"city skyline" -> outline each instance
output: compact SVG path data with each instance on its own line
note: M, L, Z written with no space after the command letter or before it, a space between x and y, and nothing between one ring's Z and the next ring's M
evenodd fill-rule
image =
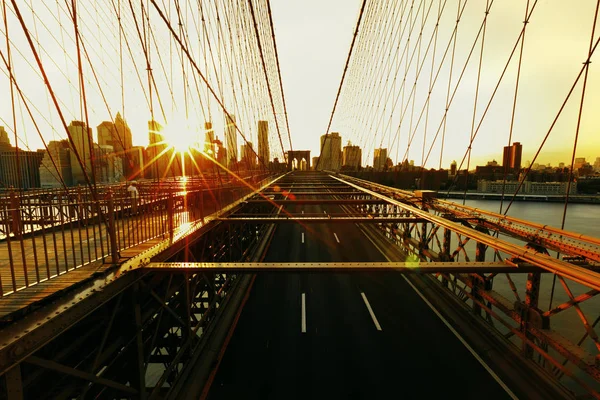
M307 4L319 4L320 8L273 1L274 28L279 46L283 83L287 96L293 148L307 148L317 155L320 150L316 139L323 135L333 102L356 21L360 3L356 0L348 2L333 1L323 4L310 0ZM518 106L533 112L516 114L513 140L524 144L523 160L532 159L586 53L585 45L589 30L592 3L584 2L579 8L560 4L537 6L535 17L556 21L562 14L568 18L552 30L536 24L535 18L528 27L528 58L523 60L523 79ZM81 106L76 87L71 83L60 83L74 71L71 65L63 68L60 60L75 50L70 46L62 49L57 43L48 43L44 48L44 60L51 65L50 78L63 106L66 120L86 120L93 127L119 112L132 128L133 145L146 145L146 122L152 118L165 126L180 118L187 118L197 130L202 130L205 120L211 122L215 132L222 132L226 125L220 107L211 100L207 106L190 105L190 110L183 110L183 105L172 104L163 97L160 108L156 102L151 110L138 81L135 68L126 64L123 71L125 82L131 82L121 90L105 90L106 100L102 101L93 84L91 71L86 66L88 105L86 119L80 114ZM29 64L15 55L17 81L31 102L43 135L51 140L65 139L65 133L53 111L47 112L48 94ZM421 145L413 144L407 157L402 154L406 149L388 138L389 133L382 127L364 133L371 143L347 130L346 122L335 117L330 132L340 131L362 149L363 165L372 161L374 148L388 147L390 157L396 164L406 158L420 162ZM517 33L522 23L522 11L506 4L495 4L490 13L489 30L490 51L484 55L485 69L497 73L504 60L485 58L497 48L500 55L507 54L507 44L500 44L499 31L506 36ZM471 160L476 164L482 164L487 160L500 157L496 151L487 151L507 144L508 125L496 122L508 120L505 110L495 110L496 101L491 106L488 119L483 125L483 132L474 144ZM574 114L577 107L567 107L536 162L540 164L570 162L575 126ZM598 80L591 74L578 147L577 156L593 159L600 149L600 122L591 112L600 102L595 86ZM250 115L237 104L229 92L223 92L225 106L231 114L238 116L238 126L250 142L259 143L255 124L257 120L268 120L272 128L269 132L271 147L280 159L283 155L276 139L275 119L268 109L253 106L256 115ZM22 118L16 122L20 148L32 150L42 148L41 141L31 123ZM437 154L427 161L428 168L447 164L454 159L461 159L467 146L463 140L448 142L442 158ZM457 115L447 117L450 122L470 123L469 115L473 105L465 100L464 94L459 91L455 102ZM5 126L14 145L13 122L10 113L0 114L0 124ZM465 10L464 20L473 19L484 5L470 5ZM566 53L559 56L547 51L550 42L561 44ZM506 83L499 87L499 95L504 102L512 91L512 84ZM482 98L487 101L495 76L489 76L489 81L482 89ZM36 12L39 20L51 15L47 6L42 4ZM7 94L10 85L8 79L0 81L0 89ZM101 70L99 79L106 81L115 73ZM25 42L15 36L13 45L27 49ZM553 64L552 70L538 71L542 62ZM18 31L19 25L9 16L12 32ZM464 25L461 35L473 35L472 29ZM457 59L465 56L465 49L457 49ZM168 85L159 82L157 88L164 93ZM209 78L215 87L214 71L210 71ZM508 70L513 80L514 61ZM156 34L164 38L165 33L157 28ZM19 105L17 114L24 114L23 106ZM485 104L483 100L478 107L481 113ZM333 17L336 29L330 29ZM586 21L575 24L568 21ZM467 132L471 129L454 129ZM400 135L400 142L406 135Z
M141 146L134 143L130 149L141 148L150 149L155 146L157 155L166 148L173 148L177 153L181 151L175 146L171 145L166 141L162 140L164 136L163 126L155 120L152 128L152 121L148 121L148 127L147 134L148 140L146 146ZM204 134L205 136L203 147L201 142L189 148L189 150L194 149L210 154L209 149L214 153L213 148L216 142L215 139L219 141L219 135L215 133L210 122L205 122L203 131L196 132L199 136ZM259 149L254 148L252 142L248 142L249 147L244 143L237 146L238 162L242 161L245 152L252 151L257 154L257 160L261 158L260 145L260 136L262 131L263 139L266 137L265 141L268 145L268 136L266 136L269 130L267 121L258 120L257 122L259 137ZM507 156L506 149L510 149L510 152L515 153L515 146L520 147L519 154L529 154L526 152L522 153L522 146L518 141L509 146L504 146L503 152L490 153L491 157L486 158L480 157L482 161L480 164L472 163L470 170L474 171L476 165L487 165L498 160L505 160ZM83 150L83 148L89 147L84 136L78 133L77 127L81 127L85 125L84 121L72 120L69 125L70 131L74 132L75 142L82 150L82 160L90 161L89 150ZM344 153L347 148L352 148L352 159L357 158L356 154L362 154L362 148L349 142L346 146L341 147L340 155L336 157L336 163L339 162L339 167L346 165ZM93 127L88 127L93 143L93 144L102 146L99 129L106 129L108 124L114 124L109 121L102 121L96 128L95 133ZM387 148L378 148L370 161L363 162L365 155L361 155L358 164L367 167L374 167L376 163L374 159L379 158L378 154L382 154L381 151L385 151L386 155L385 159L391 158ZM600 156L592 154L589 156L583 156L578 153L575 158L575 164L577 169L577 160L583 160L597 169L600 164ZM9 146L14 148L13 142L5 127L0 125L0 146ZM539 167L559 167L562 165L570 168L570 164L563 161L543 163L539 161L531 164L532 169ZM343 140L343 136L337 132L332 132L334 142L336 147L339 141L340 147ZM115 119L129 129L127 122L118 111ZM330 147L328 143L331 141L331 136L328 136L327 143L323 144L325 135L321 135L321 146L329 151ZM127 151L113 148L112 152L123 157L125 161ZM524 157L520 156L520 168L529 168L530 160L522 161ZM228 133L233 133L233 123L229 129L223 132L223 139L226 140ZM33 149L27 149L19 148L20 150L33 152L38 151L44 151L47 150L43 148ZM48 151L53 152L56 150L48 145ZM441 168L450 170L450 164ZM77 162L74 154L72 154L73 162ZM210 138L212 145L208 145L208 138ZM265 153L266 156L269 152L268 146ZM393 164L398 166L402 162L398 162ZM512 161L513 154L508 157ZM125 172L126 167L124 163L123 168ZM272 157L267 159L272 162ZM416 160L410 160L413 164ZM517 168L514 165L509 168ZM504 162L498 164L503 166ZM83 181L83 176L79 180ZM235 119L234 115L230 116ZM225 145L225 149L229 148Z

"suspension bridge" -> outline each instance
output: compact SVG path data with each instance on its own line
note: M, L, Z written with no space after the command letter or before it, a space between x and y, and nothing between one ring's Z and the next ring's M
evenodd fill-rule
M592 62L600 36L595 30L600 2L587 1L572 7L533 0L509 5L497 1L437 0L361 1L332 103L315 158L297 146L310 133L292 130L284 91L285 81L276 34L278 5L266 0L231 1L85 0L2 0L0 155L0 399L130 398L134 399L329 398L600 398L600 341L596 331L600 316L600 238L598 204L580 210L587 231L570 224L575 190L586 170L577 157L583 149L599 152L594 111L600 90ZM564 201L554 221L541 201L522 216L513 212L538 163L558 148L572 161L560 171L567 178L556 184ZM476 162L491 153L505 149L492 209L466 201ZM411 177L409 188L394 187L377 176ZM443 193L464 191L463 199L443 199ZM530 161L522 163L520 142L529 149ZM342 151L340 134L353 142ZM442 167L457 158L450 172Z

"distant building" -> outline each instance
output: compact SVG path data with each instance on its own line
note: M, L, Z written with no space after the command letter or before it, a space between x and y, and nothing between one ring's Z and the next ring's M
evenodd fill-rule
M19 149L15 147L0 149L0 188L20 188L27 189L40 187L40 178L39 169L44 153L43 151L27 151Z
M519 194L544 195L565 195L567 192L568 182L537 182L525 181L519 190ZM502 193L504 185L504 194L514 194L519 186L519 181L506 181L504 184L502 180L491 181L485 180L479 180L477 183L477 191L483 193ZM569 194L577 194L577 182L571 182Z
M318 162L318 170L328 170L337 171L341 168L342 162L342 152L341 137L338 132L333 132L327 135L322 135L320 139L321 149L320 158Z
M229 116L225 115L226 126L225 127L225 137L226 145L228 153L228 165L230 166L234 164L238 161L237 132L236 127L236 122L235 115L230 114Z
M116 183L124 180L123 167L122 158L117 155L112 147L108 145L94 145L95 153L95 167L97 171L95 175L98 182L107 183Z
M511 146L505 146L503 153L503 163L502 165L506 171L511 170L521 170L522 149L522 145L518 142L514 142Z
M379 148L374 150L373 169L376 171L382 171L386 169L388 156L387 148Z
M131 173L127 177L127 179L135 180L136 179L142 179L146 177L145 165L146 161L146 149L142 146L133 146L131 150L129 159L132 165Z
M129 177L133 171L133 164L131 160L130 153L133 146L132 143L132 135L131 130L119 112L117 112L114 122L110 121L104 121L97 126L97 141L100 146L111 146L113 151L120 160L122 160L122 168L125 176Z
M511 171L505 171L503 166L492 165L488 164L484 166L476 166L475 170L475 174L478 180L484 180L493 181L501 179L503 180L506 175L506 180L515 180L519 176Z
M40 187L45 188L56 188L64 186L72 186L72 176L70 150L69 142L66 139L61 141L50 141L48 144L48 150L43 152L43 157L39 168L40 180Z
M584 167L587 163L585 157L577 157L579 158L575 158L574 167L574 168L572 169L577 170Z
M71 166L73 185L83 185L88 183L94 183L94 175L92 167L92 129L87 126L85 122L75 120L71 122L67 129L74 145L71 147L70 156Z
M450 166L450 174L451 176L455 176L457 171L457 162L454 160L453 160Z
M213 157L215 156L214 135L214 131L211 122L206 122L204 123L205 135L204 144L203 148L205 153Z
M343 148L342 167L352 170L357 170L361 168L362 154L361 148L358 146L353 146L349 141L348 145Z
M262 121L258 121L258 150L259 164L269 165L270 157L269 141L268 128L268 121L264 121L260 120Z
M222 141L220 141L217 137L214 141L214 142L216 149L217 154L216 155L216 159L219 164L223 166L226 165L227 159L227 150L223 145Z
M5 150L12 148L8 134L3 126L0 126L0 151Z
M600 172L600 157L596 157L596 159L594 163L593 167L596 172Z
M162 125L156 121L152 120L148 121L149 141L149 145L146 152L147 153L146 168L146 177L151 178L158 179L169 175L167 169L170 155L167 144L163 142L163 137L161 133Z
M241 144L241 153L242 157L241 162L244 167L249 170L256 168L256 157L255 153L253 149L253 145L250 141L245 144Z

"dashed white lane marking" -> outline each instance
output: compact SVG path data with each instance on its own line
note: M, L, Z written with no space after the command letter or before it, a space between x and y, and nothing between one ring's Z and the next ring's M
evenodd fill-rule
M338 244L339 242L340 244L340 241L336 233L334 231L334 236Z
M323 212L325 215L327 213L325 209Z
M363 299L371 317L374 323L376 328L378 331L382 331L382 329L378 321L364 292L361 292L361 295Z
M306 298L305 293L302 293L301 298L302 298L301 323L301 331L302 333L306 333L306 309L305 300Z
M305 238L304 233L301 233L301 242L304 243L305 243Z
M304 210L300 211L303 213L301 214L304 214Z

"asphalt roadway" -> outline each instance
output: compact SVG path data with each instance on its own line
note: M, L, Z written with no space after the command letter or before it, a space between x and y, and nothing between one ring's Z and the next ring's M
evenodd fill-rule
M282 273L258 274L253 287L209 392L208 399L423 399L511 399L510 395L470 352L406 281L400 274L392 271L365 273ZM387 261L355 224L313 224L306 226L295 224L279 224L265 259L269 262L284 262ZM323 214L341 212L340 206L298 205L289 207L288 211Z

